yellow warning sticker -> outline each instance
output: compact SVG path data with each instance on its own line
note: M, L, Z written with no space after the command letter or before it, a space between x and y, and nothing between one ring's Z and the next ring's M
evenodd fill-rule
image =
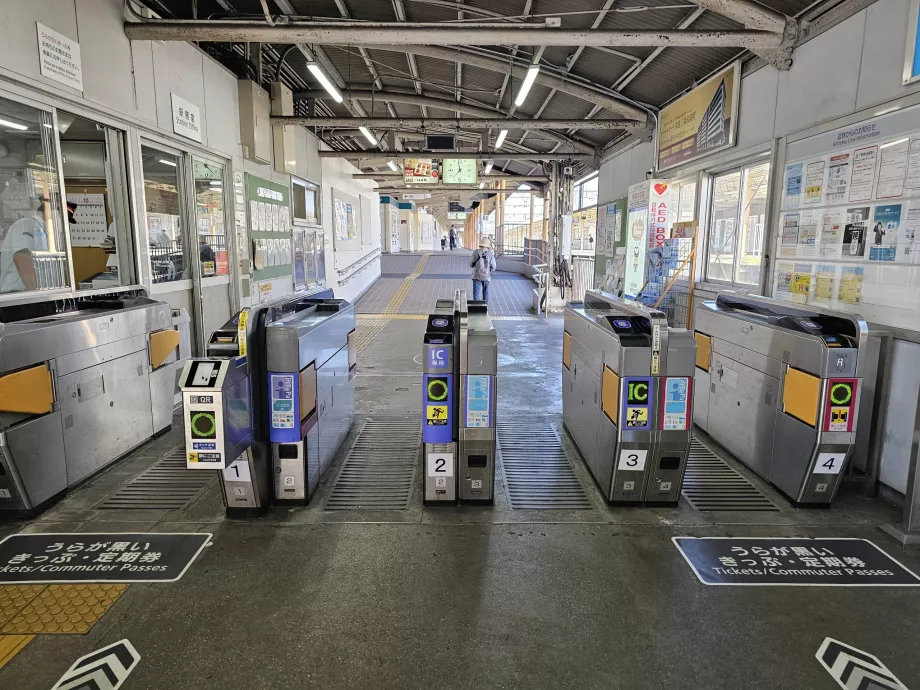
M248 308L245 308L240 312L238 324L238 349L239 356L246 356L247 352L246 336L247 332Z
M188 455L188 462L191 463L196 463L199 461L199 457L197 452L189 452Z
M626 427L645 427L648 423L648 407L626 407Z
M848 423L849 407L830 407L830 420L828 426L828 431L848 431Z
M432 426L438 426L447 425L448 419L448 407L445 405L428 405L427 408L426 417L427 425Z

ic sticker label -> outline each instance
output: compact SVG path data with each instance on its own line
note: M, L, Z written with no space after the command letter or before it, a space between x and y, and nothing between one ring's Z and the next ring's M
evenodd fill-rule
M824 430L830 432L852 432L855 412L855 404L858 379L829 379L827 386L824 420Z
M453 442L453 416L451 392L451 375L425 375L423 377L423 408L424 413L423 442L432 444L449 443Z
M638 378L634 377L624 378L622 412L621 423L623 429L632 430L648 430L652 427L650 414L653 389L653 379L649 377Z
M448 369L449 365L449 351L447 347L428 347L428 369L439 370Z

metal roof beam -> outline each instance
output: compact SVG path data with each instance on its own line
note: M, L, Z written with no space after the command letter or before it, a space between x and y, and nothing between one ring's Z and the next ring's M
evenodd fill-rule
M410 52L405 52L410 74L413 80L413 84L416 94L423 95L418 69L414 54ZM393 9L399 22L405 22L406 18L405 9L402 0L392 0ZM421 106L421 110L423 117L428 117L426 106Z
M747 28L781 34L786 30L787 17L758 3L751 0L693 0L694 3L706 9L735 21Z
M389 129L437 128L446 130L468 128L493 128L530 130L563 129L571 127L577 127L582 129L613 130L644 128L645 124L631 120L615 119L565 119L477 118L398 118L366 117L350 118L328 117L276 116L271 118L272 124L298 125L306 127L332 127L353 128L359 125L372 128Z
M550 181L547 176L533 175L500 175L491 174L487 175L479 175L479 181L486 182L499 181L501 180L515 182L525 182L529 181L546 183ZM395 179L403 179L404 175L400 172L375 172L373 173L352 173L352 179L378 179L382 180ZM444 185L449 187L452 185Z
M492 150L494 151L466 152L421 151L415 152L387 152L381 155L376 155L372 152L352 151L319 151L319 158L384 159L399 159L436 158L467 159L488 161L497 158L507 160L529 160L533 161L554 160L595 161L596 157L592 154L576 153L544 153L540 152L526 153L512 153Z

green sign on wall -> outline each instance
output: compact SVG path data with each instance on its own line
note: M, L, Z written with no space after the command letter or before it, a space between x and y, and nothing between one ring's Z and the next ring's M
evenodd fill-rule
M626 198L622 198L603 205L599 205L597 209L597 241L595 249L595 278L594 285L595 289L605 289L615 269L617 252L619 247L621 256L626 243L626 239L624 230L626 211Z
M262 178L247 174L247 209L249 220L251 251L254 269L253 278L256 282L293 275L293 254L291 225L290 192L289 188Z

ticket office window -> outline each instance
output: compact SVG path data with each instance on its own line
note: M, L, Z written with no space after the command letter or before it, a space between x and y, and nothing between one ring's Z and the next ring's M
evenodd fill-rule
M129 204L126 188L126 172L124 132L106 126L89 119L58 110L58 126L64 181L69 214L74 222L68 223L74 278L78 289L102 289L136 283L133 236L131 230Z
M51 112L0 97L0 233L0 295L11 295L38 290L50 290L70 287L70 270L65 231L68 219L74 220L66 209L62 193L54 127L55 120Z
M224 189L226 172L225 166L195 159L193 163L194 175L194 186L198 243L197 247L201 278L229 275L229 260L228 237L225 225L225 200Z
M180 171L184 169L184 156L166 152L144 145L142 149L142 164L144 180L144 196L152 283L159 284L187 280L191 277L188 264L188 252L182 207L182 182Z

